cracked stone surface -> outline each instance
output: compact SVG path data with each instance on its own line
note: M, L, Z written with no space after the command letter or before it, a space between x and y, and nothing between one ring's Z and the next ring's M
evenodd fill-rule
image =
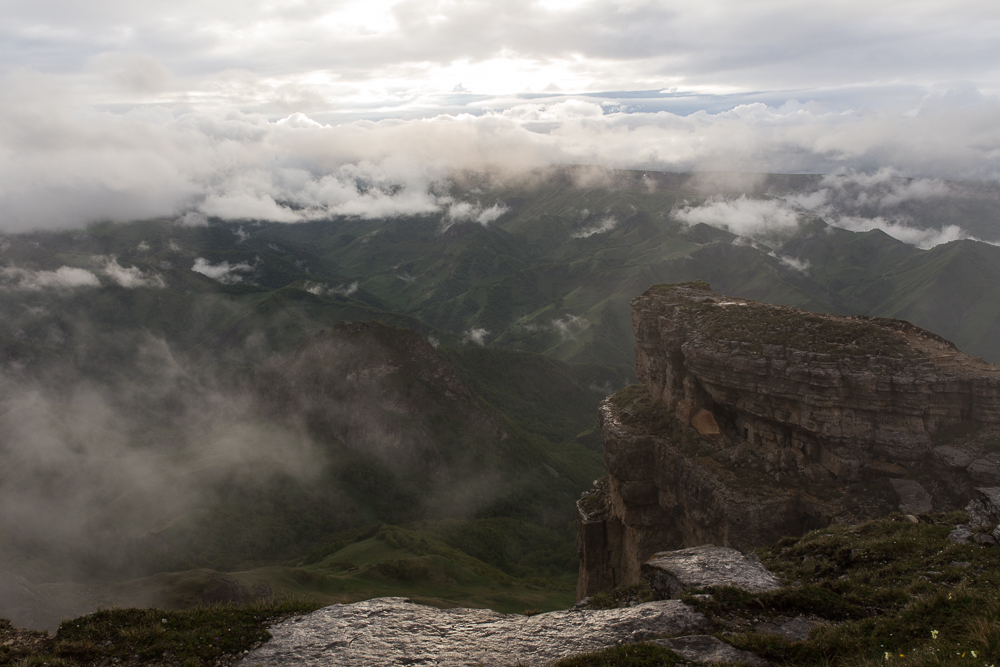
M764 592L780 588L781 582L756 559L744 555L734 549L709 545L658 553L641 565L642 573L653 589L662 597L675 598L688 589L716 586L733 586L751 592Z
M574 654L599 650L620 643L639 642L657 634L677 634L701 630L710 624L704 616L675 599L650 602L623 609L557 611L528 617L479 609L440 609L414 604L405 598L395 597L327 607L304 616L291 618L271 628L272 639L242 659L241 667L307 666L372 667L403 665L504 667L516 664L537 667Z

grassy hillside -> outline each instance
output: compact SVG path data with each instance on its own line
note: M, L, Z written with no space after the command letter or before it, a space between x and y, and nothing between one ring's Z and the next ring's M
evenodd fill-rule
M758 553L764 564L782 579L784 587L768 593L750 593L727 587L687 592L683 600L706 614L713 623L710 633L737 647L752 651L775 665L896 665L903 667L995 664L1000 657L1000 607L995 598L1000 550L975 544L950 544L946 538L954 523L967 520L963 513L921 516L917 524L900 515L858 525L836 525L796 538L787 538ZM16 632L0 624L0 664L92 665L113 656L128 664L151 664L168 657L188 665L228 664L266 638L266 627L292 613L306 613L322 602L318 594L292 603L256 603L242 607L199 607L179 612L127 609L109 610L63 622L55 636ZM293 569L282 575L292 591L298 582L315 581L334 597L379 591L379 581L396 580L419 601L439 602L433 582L444 576L459 581L470 591L489 579L482 564L448 551L446 546L406 530L393 529L329 555L310 569ZM683 662L666 648L639 642L556 662L559 667L628 667L669 666ZM494 607L507 611L532 613L546 607L517 609L543 597L528 584L503 580L491 590ZM806 640L793 641L773 632L774 626L801 616L814 624ZM596 601L606 606L613 604L612 595ZM263 574L239 573L250 580ZM416 543L423 555L408 550ZM635 590L620 598L636 598Z
M818 188L819 177L613 173L582 169L505 182L474 176L449 184L447 196L501 213L488 224L436 214L385 219L340 218L291 225L248 221L186 226L167 220L95 225L87 230L10 235L0 242L0 568L67 592L83 582L109 584L100 595L160 595L188 605L213 571L253 573L275 589L291 586L287 569L310 572L324 562L355 561L347 550L393 527L446 546L493 569L470 588L450 575L440 553L410 549L385 560L423 562L427 599L495 604L485 592L505 576L526 589L508 608L532 604L535 585L547 601L562 600L573 569L573 501L603 471L595 408L600 399L634 379L630 300L652 284L706 279L720 292L820 311L901 317L950 338L966 351L1000 362L1000 247L962 240L921 251L877 231L854 234L806 213L792 236L752 242L715 227L680 223L676 208L743 194L765 200ZM965 184L923 210L905 204L915 226L948 219L988 236L992 190ZM323 571L315 586L298 583L287 590L325 596L408 590L419 580L393 579L367 560L354 571ZM376 321L388 326L329 333L341 322Z
M704 224L688 226L675 219L676 207L700 205L714 196L772 198L818 188L818 178L769 176L707 179L674 174L618 173L596 177L567 172L516 183L456 182L450 193L455 199L505 207L503 214L489 225L453 221L443 214L380 221L343 219L295 225L260 225L253 233L289 247L308 248L391 311L408 313L457 336L477 328L491 345L531 351L564 360L631 366L633 342L627 302L651 284L706 279L722 293L826 312L902 317L955 340L968 352L1000 361L1000 345L993 334L998 322L991 291L1000 287L995 271L998 247L971 241L955 242L923 251L878 231L857 233L831 227L812 214L803 213L801 225L793 235L753 243ZM915 227L937 229L949 221L990 238L999 236L989 188L960 183L938 199L905 202L893 210ZM851 212L877 217L885 212L863 208ZM951 263L941 256L972 253Z

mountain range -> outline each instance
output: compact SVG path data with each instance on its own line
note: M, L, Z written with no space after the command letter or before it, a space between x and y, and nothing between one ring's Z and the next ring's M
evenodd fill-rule
M245 584L333 601L400 591L440 605L475 604L506 610L561 607L572 601L576 567L572 503L603 471L595 408L602 398L634 381L631 299L655 283L707 280L717 292L828 313L874 315L908 320L989 361L1000 361L1000 186L893 178L618 172L579 167L518 174L461 174L435 186L439 212L379 218L344 217L291 224L254 220L100 222L82 230L6 234L0 242L0 400L4 427L0 442L0 569L31 581L51 606L81 612L98 604L143 602L178 607L198 602L219 571L231 572Z

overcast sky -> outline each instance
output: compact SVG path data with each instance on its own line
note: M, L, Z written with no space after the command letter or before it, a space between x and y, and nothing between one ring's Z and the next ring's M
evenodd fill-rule
M390 0L293 2L156 0L34 1L0 1L0 225L9 229L76 224L89 219L225 211L219 202L240 200L259 212L290 190L331 206L330 179L345 184L360 170L380 178L420 185L452 168L498 163L513 168L565 161L662 170L714 169L828 173L892 169L904 175L993 180L1000 171L1000 3L981 1L917 1L575 0Z

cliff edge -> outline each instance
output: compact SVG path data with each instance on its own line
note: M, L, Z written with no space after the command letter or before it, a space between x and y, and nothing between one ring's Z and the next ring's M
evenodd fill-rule
M640 580L640 564L655 552L709 543L747 550L835 522L867 520L897 510L912 514L961 509L971 497L973 484L1000 484L1000 367L962 353L951 342L906 322L882 318L833 316L723 296L700 282L654 286L632 301L638 382L603 401L599 410L608 475L578 501L580 569L578 597Z

